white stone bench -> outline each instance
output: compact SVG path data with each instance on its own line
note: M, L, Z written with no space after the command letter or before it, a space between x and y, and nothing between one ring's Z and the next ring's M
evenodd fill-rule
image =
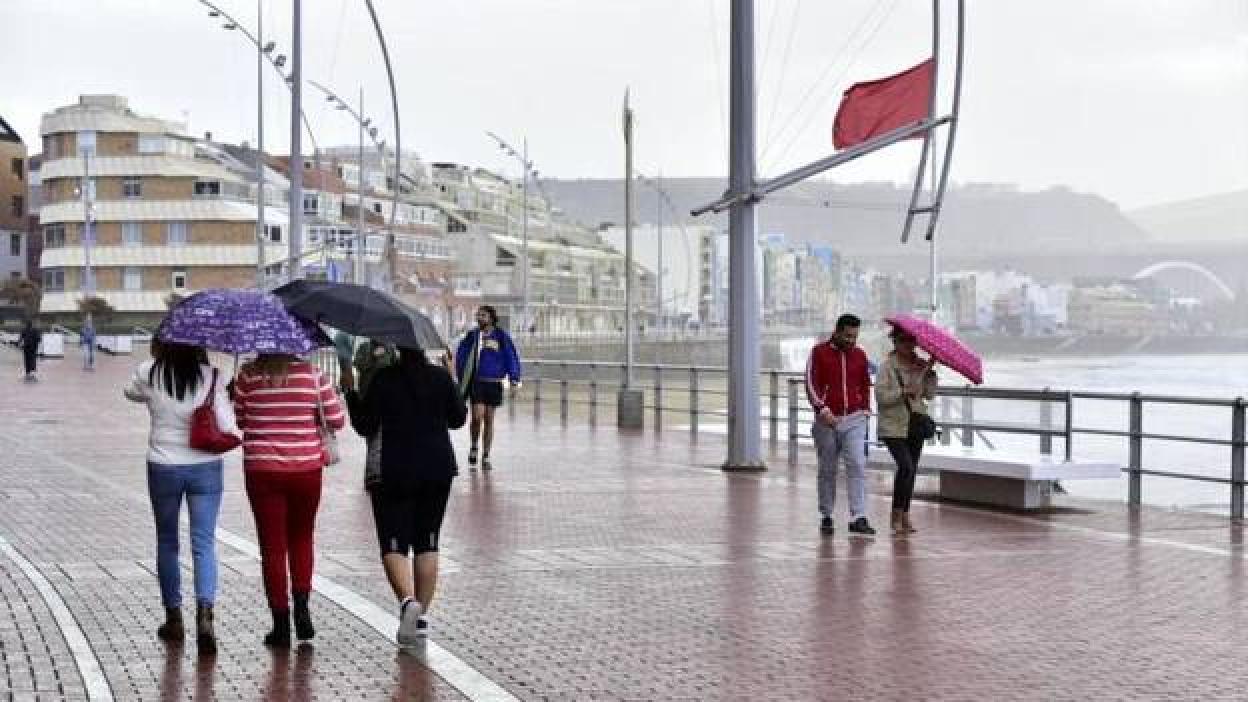
M1043 509L1051 506L1052 486L1055 481L1086 479L1114 479L1120 477L1123 467L1114 463L1097 461L1067 461L1061 456L989 450L985 448L967 448L959 446L925 446L920 461L920 472L939 473L941 498L1025 510ZM895 468L895 463L885 447L872 445L868 460L872 468Z

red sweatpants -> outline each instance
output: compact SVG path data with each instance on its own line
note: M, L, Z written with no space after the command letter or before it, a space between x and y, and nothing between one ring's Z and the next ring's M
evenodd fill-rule
M261 555L263 577L267 599L271 608L280 610L289 609L287 582L287 562L290 576L289 592L310 594L314 560L314 526L322 488L322 469L288 473L253 471L245 472L245 486L255 519Z

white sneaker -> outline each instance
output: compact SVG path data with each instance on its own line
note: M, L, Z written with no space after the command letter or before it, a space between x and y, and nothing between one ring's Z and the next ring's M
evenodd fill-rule
M416 634L419 638L424 639L428 637L429 633L429 622L427 617L422 615L423 616L418 617L416 625Z
M413 598L401 604L400 623L396 636L396 640L400 646L409 646L419 644L424 637L420 623L423 619L423 609L421 604Z

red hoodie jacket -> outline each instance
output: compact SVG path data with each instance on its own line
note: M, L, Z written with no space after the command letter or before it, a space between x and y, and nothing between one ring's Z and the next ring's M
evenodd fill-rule
M859 411L869 411L871 390L867 355L861 348L855 346L843 352L829 340L813 347L808 361L806 373L806 391L811 406L817 414L826 407L836 416L843 416Z

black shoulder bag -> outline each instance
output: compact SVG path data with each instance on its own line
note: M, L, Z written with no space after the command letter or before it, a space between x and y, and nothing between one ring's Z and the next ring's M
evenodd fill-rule
M926 441L935 437L937 433L937 424L928 414L914 411L910 404L906 391L906 387L899 368L894 365L894 372L897 378L902 394L903 401L908 412L908 428L907 435L908 439Z

